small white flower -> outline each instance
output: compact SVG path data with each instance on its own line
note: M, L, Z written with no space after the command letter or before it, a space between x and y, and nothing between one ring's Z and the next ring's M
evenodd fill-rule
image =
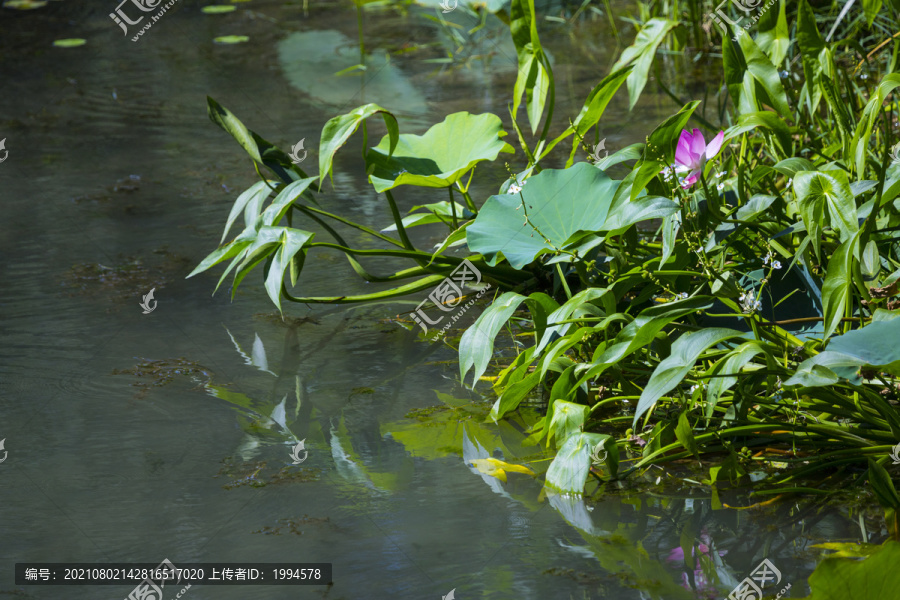
M513 184L509 186L508 191L509 194L515 194L519 193L522 189L519 185Z
M759 300L753 302L753 310L756 311L760 310L762 308L762 304L761 301L757 301Z
M690 388L689 393L693 394L693 392L697 390L699 386L697 385L692 385Z
M675 165L671 165L663 168L660 172L663 175L664 181L670 181L675 170Z
M726 171L721 171L715 174L716 179L717 178L719 178L725 175L726 173Z
M785 189L787 189L791 187L792 183L792 179L793 178L789 179L785 187Z
M682 293L678 293L676 296L676 299L686 299L688 296L688 294L683 292Z
M402 174L407 173L409 172L405 169L402 169L394 173L395 178L400 176Z
M774 260L772 263L772 267L777 270L781 269L782 267L780 261Z
M764 257L763 261L763 265L769 265L767 264L771 261L773 256L771 252Z
M719 183L717 186L717 190L720 191L721 191L725 188L725 184L723 183Z

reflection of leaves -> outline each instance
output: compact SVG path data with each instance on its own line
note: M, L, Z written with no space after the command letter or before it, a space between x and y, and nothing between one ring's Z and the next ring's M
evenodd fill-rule
M482 423L488 416L489 407L443 394L437 394L444 405L415 410L407 414L405 419L381 425L382 435L388 434L414 456L430 459L435 459L453 455L462 456L464 427L471 439L490 451L498 448L506 456L519 456L532 453L534 449L524 449L521 444L525 437L517 428L523 425L501 420L497 425Z
M496 478L504 482L507 480L506 471L527 474L535 476L535 473L528 468L521 465L515 465L494 458L473 459L470 462L479 472Z
M389 491L396 492L403 486L407 485L412 478L414 466L411 460L405 458L398 467L397 462L381 463L383 469L379 470L364 461L353 447L351 437L342 415L336 427L333 423L330 430L332 455L338 474L355 487L362 485L377 491Z
M697 597L674 580L665 566L659 561L651 559L636 537L635 525L619 523L618 530L611 536L594 536L586 534L583 530L578 530L587 543L587 547L575 546L565 546L580 554L590 551L599 563L599 568L615 576L630 585L640 586L652 598L664 598L668 600L693 600Z

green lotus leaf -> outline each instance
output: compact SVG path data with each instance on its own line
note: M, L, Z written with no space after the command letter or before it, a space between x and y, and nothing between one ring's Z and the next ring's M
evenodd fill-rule
M476 219L467 229L467 241L471 250L484 255L490 265L495 265L502 255L515 268L520 269L542 254L554 252L556 248L561 248L577 233L603 230L619 181L610 179L604 172L587 163L579 163L567 170L547 169L526 180L519 193L496 195L489 198ZM523 199L526 204L529 222L535 227L526 225L522 205Z
M506 135L499 117L489 113L474 115L467 112L450 114L444 121L431 127L424 135L401 134L392 156L389 151L390 139L386 135L377 146L370 149L366 157L370 172L370 181L379 193L403 185L412 185L434 188L449 187L483 160L495 160L500 152L513 153L514 148L500 139Z

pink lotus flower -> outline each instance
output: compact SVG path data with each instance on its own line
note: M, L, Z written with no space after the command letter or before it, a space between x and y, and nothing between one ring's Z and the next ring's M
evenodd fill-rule
M690 172L681 185L685 190L698 181L698 176L706 161L715 157L721 149L724 139L724 131L720 131L711 141L708 145L699 129L694 128L692 133L684 129L679 139L675 155L675 172Z

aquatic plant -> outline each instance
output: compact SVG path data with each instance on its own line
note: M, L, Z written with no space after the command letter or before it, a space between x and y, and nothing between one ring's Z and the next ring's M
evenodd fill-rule
M508 21L519 64L509 119L524 158L500 189L480 204L468 193L477 167L513 151L498 115L455 113L421 135L401 134L393 114L372 103L331 119L321 133L318 177L311 176L210 98L210 117L238 140L255 162L276 174L245 191L234 204L222 240L242 212L245 230L204 259L191 276L229 259L235 287L265 259L264 283L272 302L356 302L397 297L432 288L464 260L446 251L465 242L474 254L467 257L492 285L505 290L462 335L459 346L461 380L477 383L495 359L494 344L502 330L533 342L495 368L493 420L512 415L529 395L542 394L547 412L530 430L529 442L557 450L544 481L555 492L576 492L662 466L682 470L702 468L709 486L762 470L770 480L757 493L828 493L841 483L870 480L896 535L896 490L882 469L900 436L900 355L892 341L900 331L898 284L900 277L900 165L891 160L900 76L892 57L825 40L819 31L815 12L805 0L799 4L793 24L797 39L788 39L784 4L751 35L722 38L723 93L734 110L723 112L721 129L696 112L700 101L691 101L649 133L645 142L620 150L595 164L573 160L610 100L627 79L632 106L668 24L658 25L590 92L582 108L557 137L550 137L555 103L553 69L540 42L533 1L512 0ZM337 152L372 116L382 118L388 134L364 153L370 183L385 199L397 238L323 209L313 197L313 185L330 175ZM298 286L306 254L315 248L341 252L366 281L407 284L358 296L294 296L288 285ZM448 198L402 214L391 192L406 185L439 190ZM416 249L406 231L414 226L447 226L449 234L434 252ZM373 256L407 259L414 265L386 276L371 275L357 259ZM869 60L873 80L851 81L844 68L853 56ZM362 231L373 243L372 249L348 245L336 226ZM318 242L313 231L293 227L294 218L307 219L331 235L335 242ZM688 174L682 187L671 175L672 164ZM570 137L573 143L564 162L558 152ZM592 458L605 450L602 468L592 468ZM700 127L715 135L708 146ZM528 124L517 121L523 103Z

